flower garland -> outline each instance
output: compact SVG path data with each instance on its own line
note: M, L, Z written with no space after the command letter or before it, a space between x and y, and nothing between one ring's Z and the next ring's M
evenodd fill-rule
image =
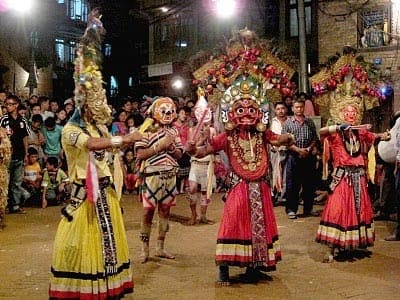
M336 73L332 73L330 77L321 81L315 82L312 83L312 88L314 92L318 97L328 92L338 90L345 94L346 92L344 84L346 78L351 77L351 81L352 87L350 96L354 96L358 97L367 96L379 98L380 100L384 100L385 96L381 92L370 80L367 72L364 67L358 64L353 66L346 64L339 68Z
M207 93L211 94L214 87L221 85L226 89L232 84L232 79L237 77L236 75L241 73L246 74L250 74L264 84L264 89L269 89L274 88L279 90L282 96L293 96L296 84L291 81L286 70L277 67L271 64L266 63L263 58L263 50L259 48L252 48L248 49L231 49L228 54L223 54L216 60L221 62L216 66L207 70L207 77L202 79L196 79L192 81L194 85L204 87Z

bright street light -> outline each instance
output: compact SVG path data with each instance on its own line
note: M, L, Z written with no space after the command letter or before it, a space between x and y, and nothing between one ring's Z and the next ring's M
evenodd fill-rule
M32 8L33 4L33 0L4 0L5 4L5 6L20 13L24 13L29 11ZM0 0L0 2L3 2L3 0Z
M184 82L182 78L181 77L177 77L172 80L171 85L174 90L178 90L178 91L182 89L184 86Z
M236 1L234 0L213 0L214 3L215 1L215 7L217 15L222 18L228 18L235 14L236 10Z

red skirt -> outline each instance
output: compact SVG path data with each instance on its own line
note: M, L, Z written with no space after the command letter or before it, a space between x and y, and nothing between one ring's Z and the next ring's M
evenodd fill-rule
M263 266L270 270L274 270L276 265L277 261L281 259L281 252L279 247L277 226L274 214L270 188L265 182L240 182L229 191L225 205L219 229L218 236L216 254L216 265L250 266L252 267Z
M364 248L368 246L373 246L375 236L373 218L373 210L367 188L366 176L361 176L360 181L360 198L359 213L357 213L353 188L349 183L347 179L343 178L336 187L331 195L329 196L323 212L317 234L316 241L327 245L334 248L349 250L357 248Z

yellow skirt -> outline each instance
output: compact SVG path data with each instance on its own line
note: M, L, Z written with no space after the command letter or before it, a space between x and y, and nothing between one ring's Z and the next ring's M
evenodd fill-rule
M129 253L121 209L113 188L107 188L106 196L109 209L116 251L117 269L113 275L107 275L104 264L102 233L96 213L95 205L86 200L73 214L73 219L70 223L66 218L61 219L56 235L53 250L50 286L49 295L51 299L121 299L125 294L133 292L133 284Z

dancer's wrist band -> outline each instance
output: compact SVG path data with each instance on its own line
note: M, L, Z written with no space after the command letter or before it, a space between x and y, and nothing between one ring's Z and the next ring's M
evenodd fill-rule
M332 125L328 127L328 132L331 133L336 133L337 131L337 126L336 125Z
M121 146L123 142L123 140L121 136L112 136L111 139L111 144L113 148L117 148Z

